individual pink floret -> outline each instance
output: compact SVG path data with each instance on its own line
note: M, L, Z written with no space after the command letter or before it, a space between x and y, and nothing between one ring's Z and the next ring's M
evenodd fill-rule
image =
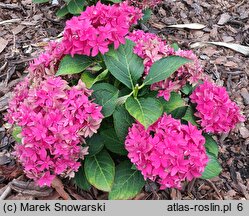
M202 136L202 132L190 123L186 125L181 124L180 120L177 120L165 114L159 118L157 122L150 126L147 130L139 123L134 123L132 127L129 130L128 136L126 137L125 146L128 152L128 156L132 162L136 165L137 169L141 171L145 179L149 179L153 181L157 181L161 186L160 189L171 188L181 188L181 183L186 180L190 181L194 178L200 177L202 174L208 161L208 157L204 145L206 139Z
M192 103L196 103L197 105L196 107L197 111L195 115L200 118L199 122L206 132L215 133L219 133L228 132L235 127L236 124L245 120L243 116L240 113L239 107L235 104L237 103L231 101L227 92L224 87L217 86L213 83L206 81L204 83L199 85L194 91L190 97Z
M32 81L27 79L18 85L14 92L14 96L10 102L8 112L6 119L11 123L22 128L21 137L22 135L22 143L16 144L15 149L15 154L24 167L24 170L28 177L36 181L41 186L46 185L50 186L56 175L67 176L73 176L74 172L77 171L80 165L79 158L83 159L84 155L88 154L87 147L80 147L84 142L84 138L92 136L100 126L103 116L101 112L102 107L92 102L89 97L93 91L87 89L80 79L77 86L69 87L67 82L59 77L45 77L43 81Z
M90 56L95 56L99 53L104 54L109 51L109 45L114 44L114 48L117 49L119 45L125 43L125 37L128 33L131 26L137 23L138 19L142 18L142 13L140 9L130 6L125 2L119 4L109 5L105 5L100 2L99 1L96 5L88 7L86 9L80 16L74 17L66 22L66 25L64 33L63 42L62 40L63 45L66 49L66 54L70 54L73 56L76 54L80 54Z

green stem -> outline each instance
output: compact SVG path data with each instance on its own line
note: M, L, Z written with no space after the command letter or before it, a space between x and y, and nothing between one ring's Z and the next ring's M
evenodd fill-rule
M144 82L142 85L138 87L139 90L143 88L145 86Z
M137 83L136 85L133 92L134 97L137 98L138 93L139 89L139 85Z
M104 70L107 69L103 58L102 54L99 53L98 56L99 60L98 58L99 61L97 61Z
M104 63L104 61L103 57L101 53L99 53L98 56L102 63L103 61Z
M115 78L114 85L117 89L118 88L120 84L120 81L119 81L116 79Z
M121 96L123 97L118 98L117 103L117 105L123 105L126 101L133 93L132 91L129 95Z

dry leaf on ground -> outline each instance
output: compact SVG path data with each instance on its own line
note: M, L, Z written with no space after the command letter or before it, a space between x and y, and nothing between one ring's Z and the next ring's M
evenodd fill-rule
M185 28L189 29L198 30L205 28L207 26L197 23L191 23L187 24L182 24L170 25L166 27L173 28Z
M5 49L8 44L8 41L0 37L0 53Z
M214 45L221 46L228 48L243 54L246 56L249 56L249 48L248 46L244 46L239 44L232 43L218 42L197 42L192 44L191 43L190 48L197 48L210 44Z

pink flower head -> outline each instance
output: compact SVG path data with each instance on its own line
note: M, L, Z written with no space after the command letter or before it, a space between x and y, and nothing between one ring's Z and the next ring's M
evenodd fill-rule
M193 61L182 66L174 73L167 79L154 84L151 87L152 90L157 90L158 92L158 96L160 97L164 97L165 100L169 100L171 91L175 91L175 92L181 89L188 82L191 84L197 84L199 80L203 80L207 78L206 77L201 66L199 61L196 55L190 50L179 50L174 53L174 55L183 57L191 60Z
M51 42L49 42L48 46L45 47L45 52L40 54L38 58L34 59L35 60L31 62L28 69L31 75L31 76L42 77L45 75L54 75L56 72L58 68L59 61L61 60L64 55L65 48L62 43L61 43L53 41Z
M189 181L196 177L200 177L208 161L208 159L204 145L205 141L201 131L191 124L185 125L181 124L180 121L164 114L163 116L159 118L157 122L150 126L147 130L139 123L135 123L129 130L128 136L126 137L125 146L128 152L128 156L132 162L136 165L137 169L141 171L145 179L151 179L152 181L156 181L161 185L160 189L171 188L181 188L181 182L185 180Z
M151 86L151 90L158 91L158 97L164 97L165 100L169 100L170 96L170 92L174 91L177 92L188 82L191 84L196 84L200 80L204 80L205 76L202 69L197 57L191 50L180 50L176 51L172 48L163 40L154 34L150 33L146 33L140 30L133 32L129 34L128 38L136 44L134 48L134 53L136 54L144 60L145 69L144 74L145 78L148 74L150 69L153 63L164 57L174 55L184 57L193 61L188 63L181 67L167 79L154 84Z
M71 54L72 56L76 54L81 54L91 56L95 56L99 53L103 54L109 51L109 44L114 44L114 48L117 49L119 45L125 43L125 37L128 33L131 25L136 24L138 20L142 17L142 13L140 9L130 6L125 2L119 4L109 5L105 5L100 2L93 6L87 7L85 11L81 13L81 15L77 17L73 17L71 20L67 21L64 33L64 37L62 42L66 50L66 54Z
M204 83L199 85L194 91L190 97L192 102L197 104L196 108L198 112L195 115L200 118L201 127L202 126L206 132L217 133L228 132L235 127L236 124L245 120L243 116L240 113L239 107L235 103L231 101L227 92L225 88L217 86L211 82L205 81Z
M49 186L56 175L71 176L73 172L78 170L81 162L77 162L79 158L83 158L88 152L86 147L81 147L81 143L84 142L84 138L92 136L100 126L101 121L103 117L101 113L101 107L91 101L89 97L93 92L86 88L83 82L80 79L77 86L69 87L67 82L58 77L44 77L44 81L32 81L28 79L18 85L15 90L15 94L10 102L8 112L6 118L10 123L22 127L22 144L15 145L15 154L23 165L26 173L28 177L35 180L40 186L47 185Z
M140 30L136 30L131 33L126 37L131 40L135 43L134 52L136 54L144 60L145 69L144 74L145 76L148 75L150 68L154 62L166 56L172 55L174 52L173 48L167 45L166 41L163 40L154 34L150 33L145 33L144 31Z
M21 118L22 118L24 113L21 113L19 109L20 106L25 98L27 98L29 90L29 79L27 78L26 77L23 81L18 84L17 85L15 88L12 99L9 102L9 106L7 114L5 116L5 120L6 120L11 124L13 124Z

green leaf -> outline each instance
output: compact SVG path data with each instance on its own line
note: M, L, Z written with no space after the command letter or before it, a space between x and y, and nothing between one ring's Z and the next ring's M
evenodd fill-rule
M33 3L45 3L51 1L49 0L32 0Z
M190 95L192 92L194 88L193 86L188 83L182 88L181 92L182 91L185 95Z
M192 107L190 106L188 106L188 107L185 114L182 118L182 119L192 123L193 125L198 126L198 125L196 121L196 117L194 115L194 111Z
M108 0L109 2L118 3L122 2L122 0Z
M171 92L169 101L167 101L162 97L159 98L159 99L163 106L164 110L167 114L169 114L174 110L180 107L183 107L185 104L185 102L178 93L174 92Z
M162 105L158 99L147 97L149 98L139 98L129 97L126 101L125 106L129 113L137 120L147 129L150 125L157 121L160 116L161 116L163 112L163 108Z
M87 88L91 88L94 83L95 85L95 83L104 79L105 79L108 73L108 70L107 69L105 70L96 77L89 71L84 71L86 72L82 73L81 78L81 80L85 83Z
M94 83L95 78L96 78L92 72L90 71L85 71L81 74L81 78L80 78L85 84L87 88L91 88Z
M144 86L146 87L143 87L139 90L138 95L138 97L149 97L150 96L151 97L150 95L154 95L152 97L155 97L157 98L157 93L159 92L155 91L151 91L149 86ZM154 93L156 94L151 94Z
M124 142L120 141L117 136L114 130L112 128L110 129L104 130L100 132L101 136L105 146L108 150L117 154L123 155L127 155L127 152L124 146Z
M222 169L217 159L214 155L207 152L208 158L209 156L209 161L206 167L205 168L204 172L202 174L201 178L204 179L208 179L218 176L222 170Z
M83 55L76 55L73 57L70 55L66 55L61 61L59 67L58 72L57 70L56 76L62 75L66 75L75 74L79 73L83 71L94 63L94 62L93 58Z
M132 124L134 121L133 119L127 111L124 106L118 106L115 110L113 114L114 126L114 128L119 139L120 140L124 142L126 137L128 133L128 129Z
M114 77L121 82L127 86L128 88L133 89L139 78L141 78L142 74L143 74L144 70L143 60L133 53L133 51L134 43L127 39L125 44L121 44L117 50L116 51L113 47L103 56L106 65L109 70Z
M137 166L136 168L135 164L132 164L131 169L133 170L137 170Z
M171 46L174 50L175 51L179 50L179 47L177 43L173 43Z
M147 8L148 9L145 9L141 12L143 12L143 16L141 20L139 20L140 23L144 23L148 21L151 17L152 13L153 13L151 9Z
M21 127L17 126L16 125L13 129L12 134L13 138L15 139L17 143L22 143L21 135L22 129Z
M129 88L125 87L124 86L121 90L120 88L119 97L122 97L130 94L131 92L131 90Z
M182 107L179 107L171 112L172 117L176 119L180 119L184 116L186 112L188 107L186 106Z
M80 167L78 172L76 173L74 178L76 185L80 188L84 190L90 190L91 186L89 182L87 181L86 176L85 174L83 165L80 166L82 167Z
M125 200L130 199L136 196L142 189L145 184L144 178L143 177L141 173L137 170L132 170L131 168L132 164L128 161L122 161L116 168L116 172L113 186L109 194L108 198L111 200Z
M102 110L101 111L105 117L112 115L115 109L118 97L119 91L119 90L110 84L106 83L97 83L99 84L94 84L92 88L94 91L92 95L93 98L95 98L94 102L102 106Z
M168 56L157 61L153 64L149 72L144 81L145 86L146 85L150 85L159 81L164 80L169 77L180 67L186 63L190 62L191 60L178 56Z
M89 157L93 156L100 152L103 148L104 147L104 143L100 135L98 134L94 134L91 138L87 139L87 141L86 142L89 147L88 152L89 150L89 154L86 156Z
M115 171L115 165L112 159L106 150L102 150L102 151L92 157L86 157L84 167L86 177L90 184L91 184L98 189L103 191L107 191L107 192L111 190L114 181Z
M65 6L64 6L58 10L57 9L56 16L59 17L63 17L69 13L67 6L66 4Z
M216 156L217 157L218 157L218 153L219 149L218 150L218 145L214 139L213 139L211 135L205 134L204 133L205 140L206 138L205 146L206 150L210 153Z
M82 12L84 8L84 4L85 0L71 0L68 4L68 11L72 14L76 15L81 13Z

